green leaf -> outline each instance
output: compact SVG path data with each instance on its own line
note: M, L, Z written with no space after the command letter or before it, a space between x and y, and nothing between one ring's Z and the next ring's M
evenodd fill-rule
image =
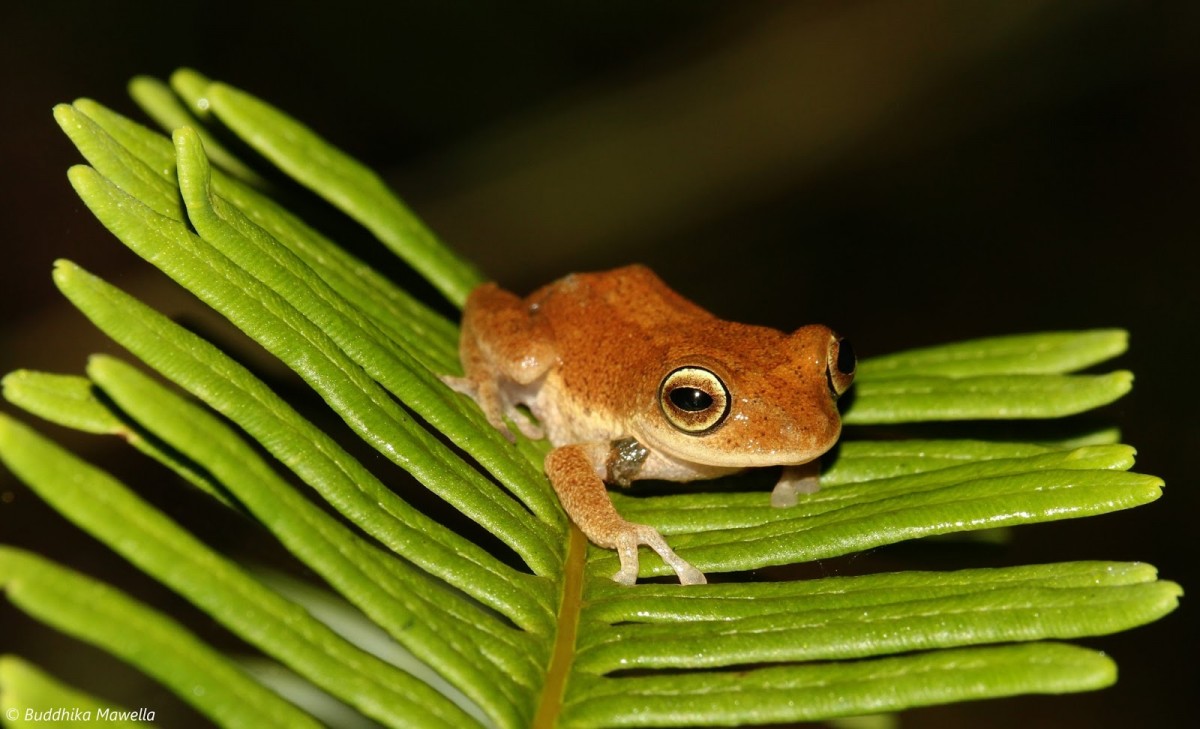
M181 198L173 178L174 167L154 167L152 161L147 161L106 133L92 120L72 106L61 104L54 108L55 120L90 163L103 172L111 184L130 195L154 213L181 222L184 218Z
M208 95L213 113L255 149L299 182L305 185L362 224L398 255L424 276L454 304L462 306L470 289L483 280L474 268L443 245L434 235L391 191L375 173L327 143L311 130L263 101L227 85L218 83L209 87Z
M332 289L311 269L263 230L212 195L209 186L209 166L197 139L185 129L176 133L181 188L185 196L189 218L201 236L273 291L292 292L288 297L300 313L329 335L333 342L369 375L441 432L455 433L473 429L479 435L457 442L541 517L552 520L557 506L536 470L525 461L512 459L512 448L501 435L480 419L478 409L461 410L462 400L447 389L428 368L438 363L419 359L419 353L401 346L390 346L386 334ZM245 330L262 341L259 330Z
M134 101L161 127L169 131L185 127L192 128L202 139L205 147L216 162L234 177L256 187L265 187L266 183L258 174L218 141L216 137L198 124L199 120L206 115L208 108L207 100L203 96L203 90L208 84L207 79L197 73L180 73L172 76L172 88L152 77L137 76L129 83L129 92ZM186 98L189 103L185 106L180 97ZM179 92L179 97L171 88Z
M95 357L89 365L88 374L119 406L141 422L155 422L157 435L195 461L207 463L215 477L297 557L419 659L466 688L471 698L497 716L515 703L519 684L529 689L537 683L536 646L473 602L428 574L399 561L390 559L293 490L239 436L203 410L182 400L122 362L106 357ZM517 587L501 582L502 599L513 601ZM491 575L477 567L467 578L485 580Z
M956 420L1055 418L1076 414L1111 403L1129 392L1132 386L1132 374L1125 370L1099 375L984 375L956 378L948 377L900 376L872 379L866 376L856 382L853 402L844 416L844 423L851 425Z
M1078 562L941 572L901 572L775 583L753 580L758 568L842 555L920 537L1082 517L1133 507L1160 498L1162 480L1131 471L1135 454L1112 427L1060 442L972 441L969 427L944 426L954 439L896 439L901 429L848 428L821 476L821 489L788 508L772 508L766 491L679 487L669 497L612 496L623 516L658 527L681 554L715 578L708 586L615 585L616 558L569 527L539 467L547 445L502 439L468 399L450 393L437 376L458 372L457 327L322 236L254 185L260 180L211 141L231 133L368 228L458 305L481 277L435 238L375 175L269 104L185 69L170 81L134 80L132 92L174 135L170 140L87 99L56 108L55 117L92 165L71 170L70 180L91 210L125 244L235 324L301 377L354 433L512 551L498 556L411 505L328 434L220 349L72 263L59 261L53 278L61 290L99 329L195 401L112 356L93 357L85 377L18 371L3 380L9 402L69 428L118 436L241 510L281 543L323 587L245 572L103 473L7 418L0 419L0 458L52 508L284 666L249 671L311 709L297 709L166 618L91 580L17 550L0 546L0 578L18 609L138 666L224 726L301 725L308 710L335 724L346 718L307 700L318 687L367 719L390 725L600 726L723 725L833 719L985 697L1092 690L1115 681L1115 664L1098 651L1052 642L1108 634L1152 622L1176 608L1182 590L1139 563ZM1063 417L1113 402L1132 386L1128 372L1078 374L1124 352L1125 332L1096 329L980 339L863 360L856 386L843 403L847 425ZM63 696L67 690L17 670L16 684ZM642 577L668 574L658 558L646 554ZM220 685L209 695L190 694L190 680ZM294 490L292 482L311 488L330 510ZM723 585L719 572L745 573Z
M1028 645L941 651L913 656L830 664L799 665L720 674L702 673L645 676L606 681L595 695L565 707L563 722L572 727L728 725L745 722L776 723L824 719L951 702L1032 693L1061 693L1097 689L1114 683L1116 671L1112 661L1101 653L1063 644L1036 644Z
M91 382L86 378L74 375L58 375L27 370L17 370L6 375L0 382L4 397L12 403L42 418L66 427L97 434L132 435L118 417L97 398Z
M858 374L872 380L887 377L939 376L944 377L962 377L1010 374L1060 374L1077 371L1120 355L1127 350L1128 334L1119 328L1075 332L1052 332L977 339L953 344L917 349L866 359L860 363Z
M1056 332L980 339L938 347L929 347L861 361L844 422L851 425L956 420L1054 418L1080 413L1112 402L1130 392L1133 375L1125 370L1099 375L1070 375L1064 374L1102 362L1125 351L1128 337L1123 330L1099 330L1079 332Z
M755 664L857 658L977 644L1071 638L1117 632L1150 622L1173 610L1180 592L1177 585L1156 581L1154 571L1138 565L1097 563L939 573L912 573L812 580L784 591L765 584L702 587L686 598L662 595L621 599L613 596L586 611L588 618L601 619L595 612L604 612L605 628L593 630L578 646L575 669L596 675L645 668L708 668ZM1140 570L1140 580L1130 583L1128 573ZM1126 573L1115 581L1113 573Z
M9 600L27 613L61 631L99 647L127 661L170 688L204 714L226 726L255 727L298 727L317 726L301 712L249 679L231 663L172 620L104 584L62 568L32 553L0 546L0 581ZM0 417L0 438L12 438L11 422Z
M421 682L349 644L298 607L272 592L202 543L109 476L6 417L0 415L0 453L6 466L60 513L146 572L188 599L241 638L284 663L314 683L387 726L404 726L417 711L426 712L430 721L450 725L470 720L462 711ZM45 561L6 550L0 566L10 601L59 627L83 620L87 629L87 617L107 601L115 617L137 613L137 608L96 582L90 590L77 590L65 573L48 571ZM134 635L148 634L157 628L147 619L146 624L129 626ZM48 580L32 580L38 574L47 574ZM136 647L138 654L149 649Z
M55 679L32 664L14 656L0 656L0 717L6 717L5 726L21 728L54 725L56 713L64 716L64 724L80 721L103 721L105 726L125 727L129 729L144 725L143 717L152 721L153 712L134 712L71 687ZM302 724L306 719L302 714L296 717Z
M1125 446L1096 446L1013 459L996 459L914 474L829 486L790 508L772 508L765 494L692 494L636 499L614 495L614 501L625 518L655 524L687 559L704 571L741 570L827 558L919 537L1106 513L1147 503L1160 497L1162 481L1156 477L1120 472L1132 463L1132 450ZM589 567L602 575L616 573L616 557L612 553L596 551ZM672 571L654 557L644 558L642 575L667 575Z
M457 508L499 536L539 572L546 572L557 560L550 531L543 525L520 520L523 509L414 421L359 365L338 347L331 334L306 317L280 293L249 274L176 221L153 213L87 167L74 167L69 176L78 193L107 228L145 259L164 270L255 338L308 382L357 434L387 458L408 471ZM107 327L128 327L125 312L113 306L116 295L100 295L92 300L107 308L85 311L96 324L118 339ZM61 266L56 270L57 282L85 280ZM474 494L485 494L486 500L473 499ZM107 326L96 320L107 315Z
M266 196L216 170L211 183L220 196L273 235L348 300L356 305L393 338L408 342L414 335L425 350L437 354L439 362L457 367L457 329L443 318L333 243ZM91 122L78 125L78 129L100 138L77 141L82 150L118 144L159 175L169 188L170 208L180 210L177 219L182 220L182 202L175 175L175 151L171 141L91 100L81 99L57 112L65 117L68 109ZM90 154L87 159L104 176L118 179L128 174L120 168L120 157L114 154L102 155Z
M59 262L55 278L63 292L103 330L161 372L250 433L281 462L286 464L348 519L394 551L433 572L468 594L509 614L514 620L538 622L539 604L546 598L536 582L522 577L490 555L420 513L389 490L353 457L266 387L260 380L208 343L125 294L67 262ZM526 599L505 601L500 597L508 580L524 581Z
M1062 449L1038 444L958 439L913 440L844 440L837 448L837 456L829 467L821 473L822 487L919 473L980 461L1020 458L1044 454Z
M214 481L208 471L175 451L164 447L158 439L151 437L122 413L116 411L98 397L92 382L86 378L72 375L60 375L23 370L19 370L6 375L1 382L4 398L13 404L56 424L90 433L114 435L124 439L138 450L171 469L194 485L228 506L233 506L222 487Z

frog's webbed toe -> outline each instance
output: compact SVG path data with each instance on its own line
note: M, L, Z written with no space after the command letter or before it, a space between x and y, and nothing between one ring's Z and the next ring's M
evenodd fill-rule
M535 422L526 412L518 407L514 404L508 404L505 409L505 414L510 422L516 425L523 436L532 440L539 440L545 437L545 432L542 427Z
M782 508L794 506L798 500L798 494L811 494L820 490L819 460L806 464L784 467L779 480L773 490L770 501L773 507Z
M456 392L467 395L475 400L477 388L474 381L468 377L459 377L448 375L439 375L438 378L449 387Z
M504 420L504 415L508 412L516 409L503 403L498 389L495 384L487 381L482 382L470 377L441 376L440 379L448 386L455 391L468 396L478 404L490 425L502 433L510 442L515 441L515 437ZM516 421L522 432L528 435L521 425L520 421Z
M667 565L674 569L682 585L706 584L707 580L704 574L675 553L656 529L645 525L626 522L624 531L616 538L616 547L622 568L611 578L620 584L631 585L635 584L639 571L639 562L638 551L639 545L646 545L655 551Z

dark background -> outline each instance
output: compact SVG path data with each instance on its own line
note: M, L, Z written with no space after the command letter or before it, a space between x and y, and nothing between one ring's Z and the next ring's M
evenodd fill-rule
M963 547L956 558L903 547L860 557L855 568L938 567L1083 559L1144 560L1187 588L1198 583L1194 557L1186 553L1198 505L1193 461L1200 442L1193 377L1198 319L1196 205L1200 167L1200 4L1124 1L991 3L925 2L529 2L520 11L496 2L393 3L389 11L345 1L264 6L221 2L7 3L0 15L0 372L20 367L79 372L91 351L115 351L58 297L49 276L52 259L65 256L224 342L238 341L192 300L110 238L71 192L64 171L81 160L51 119L51 106L86 95L136 117L123 85L136 73L165 76L184 64L263 96L378 170L445 240L509 288L524 292L564 273L644 261L681 292L725 317L789 328L820 320L851 336L862 356L963 338L1025 331L1118 326L1132 331L1132 350L1116 363L1137 373L1134 393L1100 414L1139 449L1138 470L1166 478L1165 498L1133 512L1017 529L1007 547ZM1186 600L1180 610L1158 623L1121 635L1085 641L1116 658L1122 674L1116 687L1090 694L981 702L905 712L904 727L1179 726L1196 715L1196 622ZM185 608L58 517L6 473L0 473L0 540L36 548L105 578L120 573L134 593L181 611ZM0 651L19 649L54 672L132 706L172 706L156 687L0 603ZM150 481L168 511L204 508L108 439L81 438L38 422L37 426L129 480ZM353 246L366 237L317 210ZM237 551L237 541L215 526L210 538ZM404 275L384 254L364 248L362 254ZM159 721L180 726L186 714L173 709ZM221 642L218 628L199 625L201 633Z

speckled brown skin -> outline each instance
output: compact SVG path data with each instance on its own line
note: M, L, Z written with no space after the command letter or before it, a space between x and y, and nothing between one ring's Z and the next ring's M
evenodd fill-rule
M625 521L613 507L603 485L639 479L691 480L711 478L749 467L782 465L786 467L771 501L780 506L795 503L796 494L817 490L816 460L836 442L841 427L835 400L853 378L853 357L829 329L815 324L790 332L723 321L671 291L649 268L631 266L607 272L569 275L522 299L489 283L470 293L464 313L460 351L466 376L445 381L475 399L495 426L508 434L505 415L528 437L547 436L556 448L546 458L545 469L567 513L593 543L617 550L623 566L613 579L630 585L637 579L639 543L652 547L686 584L704 582L704 575L673 553L655 529ZM541 423L538 428L517 407L526 404ZM701 398L695 404L680 396L685 394Z

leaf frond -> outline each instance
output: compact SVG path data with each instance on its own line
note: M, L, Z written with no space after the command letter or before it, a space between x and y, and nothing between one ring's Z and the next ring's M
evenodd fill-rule
M471 401L450 391L438 377L458 372L458 327L279 205L266 175L238 156L248 148L361 224L458 306L482 276L441 242L374 173L265 101L184 68L167 83L139 76L129 91L170 138L86 99L55 108L55 119L88 162L69 171L70 182L90 210L121 242L236 326L292 371L322 399L334 421L504 546L500 555L422 510L228 353L71 261L57 262L53 282L85 317L163 381L113 356L93 356L83 376L18 370L3 379L4 398L35 415L72 429L120 438L262 528L322 584L303 587L249 570L206 544L109 475L6 416L0 416L0 460L56 511L270 658L234 663L165 615L91 578L12 547L0 546L0 582L10 602L41 622L106 650L156 679L222 726L316 726L301 697L314 686L353 712L387 726L688 726L821 720L988 697L1094 690L1116 681L1114 661L1097 651L1058 642L1128 630L1174 610L1183 591L1146 564L1091 561L938 572L913 571L777 582L751 580L753 570L839 556L917 538L1076 518L1133 508L1161 497L1162 480L1134 472L1134 452L1112 427L1055 442L974 439L969 424L954 438L884 438L870 426L932 422L1063 418L1111 403L1131 390L1130 372L1093 370L1126 350L1128 335L1116 329L997 336L864 359L843 411L848 432L824 464L820 489L789 509L773 508L763 491L686 489L667 496L611 495L623 517L659 528L681 555L713 577L713 584L687 587L648 581L628 589L610 581L618 561L569 525L540 467L546 444L504 440ZM98 701L12 657L0 657L0 707L58 701L93 707ZM656 556L642 558L643 579L670 573Z

